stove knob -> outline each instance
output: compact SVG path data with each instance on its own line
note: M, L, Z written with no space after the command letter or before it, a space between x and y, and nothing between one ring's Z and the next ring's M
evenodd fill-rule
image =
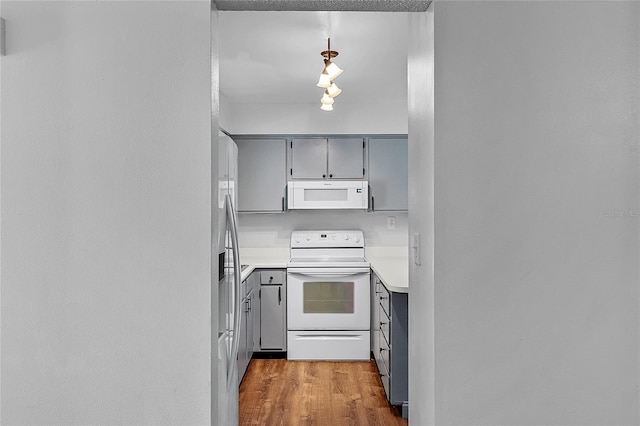
M301 243L302 239L301 237L296 237L295 240L296 243Z
M336 235L335 234L331 234L330 238L333 240L337 239L336 238Z
M359 237L355 236L357 237L354 237L354 240L357 244L360 240Z
M309 234L307 234L305 238L307 240L305 241L310 241L311 239L311 235Z
M345 234L344 237L345 240L349 240L349 238L350 238L348 234Z

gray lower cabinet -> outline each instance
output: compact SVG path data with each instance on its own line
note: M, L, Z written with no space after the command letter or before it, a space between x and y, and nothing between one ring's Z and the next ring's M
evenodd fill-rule
M238 369L238 379L242 380L254 352L254 317L253 308L256 304L255 297L256 292L255 288L253 274L241 283L241 293L242 297L241 304L241 322L238 336L239 340L237 365Z
M372 351L388 401L393 405L405 405L408 401L408 301L407 294L389 291L374 272L372 278L372 287L374 304L372 314L373 321L372 326L374 337L372 337Z
M371 137L368 142L369 146L369 180L371 203L371 209L375 211L406 211L408 207L408 142L407 137L387 138L375 138Z
M238 147L238 212L280 212L285 210L284 200L287 182L286 173L287 142L285 138L272 138L246 139L238 137L233 137Z
M275 269L271 270L263 270L259 271L260 283L260 327L259 350L265 352L272 352L286 351L286 270L282 269L280 270Z

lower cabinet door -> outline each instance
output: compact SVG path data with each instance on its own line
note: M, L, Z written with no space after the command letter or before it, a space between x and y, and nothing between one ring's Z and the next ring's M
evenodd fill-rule
M284 298L284 289L282 285L273 285L269 286L261 286L260 309L260 313L261 319L260 323L261 349L266 350L285 350L286 346L286 337L285 310L286 304Z
M239 331L237 337L239 340L237 359L238 380L241 381L247 368L249 360L247 341L247 321L248 313L247 315L248 299L244 297L241 304L242 314L241 312L242 317Z

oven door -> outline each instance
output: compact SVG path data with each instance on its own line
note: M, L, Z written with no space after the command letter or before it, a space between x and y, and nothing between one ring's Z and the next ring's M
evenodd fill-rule
M289 330L370 330L370 268L289 268L287 275L287 321Z

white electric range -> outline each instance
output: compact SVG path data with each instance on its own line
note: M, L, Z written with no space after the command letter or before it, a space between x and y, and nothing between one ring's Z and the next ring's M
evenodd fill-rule
M369 264L364 257L364 234L358 230L309 230L305 231L294 231L291 236L291 258L287 266L287 358L294 360L298 359L315 360L367 360L370 356L370 275Z

